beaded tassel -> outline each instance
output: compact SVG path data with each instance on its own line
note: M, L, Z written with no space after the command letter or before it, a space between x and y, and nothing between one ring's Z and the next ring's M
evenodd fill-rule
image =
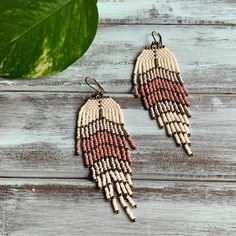
M117 201L117 198L127 215L132 221L136 221L136 218L133 214L128 204L132 207L136 208L137 206L132 197L133 193L132 189L133 185L131 178L132 172L130 166L132 159L128 149L129 145L132 149L136 148L132 139L129 135L124 126L124 121L120 106L112 98L105 96L101 93L97 92L95 96L89 98L79 111L77 125L77 154L80 155L80 146L82 149L85 166L90 168L92 178L96 183L98 188L103 190L106 200L111 202L112 207L115 213L120 213Z
M189 108L190 102L189 104L188 94L181 78L179 68L174 54L162 45L161 35L157 34L160 39L158 43L154 36L155 31L152 34L155 41L154 41L150 47L146 47L138 57L135 65L133 77L134 95L137 97L141 96L145 109L149 110L151 118L156 120L160 128L164 127L168 136L172 136L175 140L176 144L184 148L188 155L193 155L193 154L190 148L191 144L189 138L190 134L189 127L189 119L191 115Z

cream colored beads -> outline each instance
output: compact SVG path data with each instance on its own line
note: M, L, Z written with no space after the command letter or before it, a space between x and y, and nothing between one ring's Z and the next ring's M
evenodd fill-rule
M123 161L120 161L115 158L111 157L112 158L107 158L97 162L91 168L93 178L97 183L98 188L103 189L106 200L111 202L114 212L118 214L120 212L118 204L117 199L114 194L114 188L116 192L121 205L124 209L127 215L132 221L136 221L136 218L131 211L128 206L129 203L131 207L137 208L137 205L132 198L133 193L132 186L133 184L131 178L131 170L128 163Z

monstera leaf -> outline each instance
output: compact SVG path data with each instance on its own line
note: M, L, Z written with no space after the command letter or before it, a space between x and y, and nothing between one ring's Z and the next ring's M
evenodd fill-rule
M65 69L83 55L89 47L95 36L98 23L98 12L96 4L97 0L0 0L0 77L13 78L33 78L46 76L55 74Z

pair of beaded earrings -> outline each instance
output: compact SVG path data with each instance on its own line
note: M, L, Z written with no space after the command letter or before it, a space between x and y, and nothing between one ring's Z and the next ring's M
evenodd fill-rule
M120 107L118 103L108 96L103 96L104 90L94 79L87 77L86 82L89 86L96 90L96 93L89 98L79 111L77 123L77 139L76 146L78 156L82 147L85 166L90 168L92 178L96 183L98 188L103 190L106 200L111 202L112 207L115 213L119 214L118 199L126 214L133 221L137 221L129 206L136 208L137 206L132 197L133 193L132 189L133 185L131 177L132 171L130 166L132 162L132 158L129 152L129 147L134 150L136 147L132 139L125 128L123 115ZM154 40L150 47L146 47L138 57L135 65L133 77L134 93L136 97L141 97L145 109L149 110L151 118L156 120L160 127L165 129L168 136L172 136L175 140L177 145L183 147L188 155L193 155L190 146L189 118L191 114L188 108L189 104L188 95L181 78L179 68L174 54L167 49L162 43L162 39L160 33L152 32ZM99 91L89 84L89 79L93 80L101 90ZM156 41L155 34L159 37L159 41Z

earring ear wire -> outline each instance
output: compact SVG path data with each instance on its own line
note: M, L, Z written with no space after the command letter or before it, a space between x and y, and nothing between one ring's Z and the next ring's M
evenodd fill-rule
M95 78L90 77L86 77L85 80L86 84L90 87L97 92L101 92L105 93L105 91L101 85L97 82ZM93 86L91 84L89 81L89 80L93 81L99 88L101 91L98 90Z

